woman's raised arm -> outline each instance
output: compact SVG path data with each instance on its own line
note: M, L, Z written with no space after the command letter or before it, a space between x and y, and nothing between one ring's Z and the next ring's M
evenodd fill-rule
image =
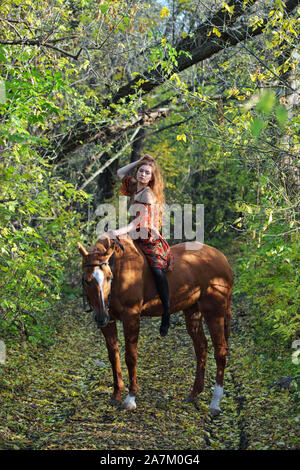
M117 170L117 173L120 179L122 180L125 175L126 177L126 174L134 168L135 168L138 162L139 161L135 161Z
M131 163L124 166L117 170L117 173L120 179L122 180L124 176L139 164L143 159L146 160L153 160L153 157L149 156L151 155L146 154L139 159Z

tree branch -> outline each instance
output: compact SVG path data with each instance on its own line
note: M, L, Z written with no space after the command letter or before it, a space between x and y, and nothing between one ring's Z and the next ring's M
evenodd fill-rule
M234 46L247 39L251 39L261 34L264 30L268 19L264 19L259 27L249 27L249 25L235 25L237 19L254 5L257 0L249 0L245 7L243 0L233 0L228 2L228 5L234 7L232 15L224 7L218 11L209 19L198 27L195 31L193 37L188 37L179 41L175 48L178 54L178 64L167 75L159 68L139 74L132 80L125 85L121 87L111 100L106 100L100 105L107 108L112 104L117 103L121 98L130 99L131 96L136 94L138 89L139 95L147 94L155 88L163 83L175 72L180 72L195 64L211 57L219 52L229 46ZM68 153L72 152L82 145L95 141L100 140L107 142L113 139L116 134L122 135L122 133L138 125L148 125L155 121L150 119L143 122L143 117L139 117L138 119L125 123L121 126L103 126L100 130L79 122L69 134L63 138L59 145L60 151L56 158L59 159ZM300 0L287 0L285 10L287 14L291 13L299 4ZM220 37L216 36L212 31L215 26L220 32ZM188 56L183 53L179 54L182 51L188 53ZM53 147L58 146L55 142Z
M55 159L55 164L62 159L67 154L73 153L83 146L95 142L100 141L107 144L113 141L123 135L123 133L129 131L137 126L147 126L152 124L158 120L166 117L170 112L169 108L163 107L165 108L154 108L150 110L141 110L138 114L138 116L130 121L125 121L111 125L103 126L99 129L91 128L80 122L66 135L58 142L53 142L51 147L61 149Z
M24 45L31 46L44 47L49 48L58 52L63 55L71 58L77 61L82 49L81 47L76 54L72 54L68 52L53 45L55 43L68 39L73 39L77 36L71 36L69 37L60 38L49 40L47 38L43 39L42 38L36 39L26 39L22 38L18 40L11 41L5 40L0 40L0 45Z
M112 157L99 169L89 178L85 182L78 190L82 190L92 181L100 174L115 160L123 153L128 146L132 145L133 142L135 137L139 131L141 127L137 127L130 139L123 147L123 148Z

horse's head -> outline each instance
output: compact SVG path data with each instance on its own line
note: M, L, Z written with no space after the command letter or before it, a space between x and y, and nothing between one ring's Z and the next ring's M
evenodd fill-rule
M111 287L113 276L113 257L117 244L123 249L122 245L113 241L108 237L105 239L101 239L92 247L88 251L78 242L78 246L79 251L82 256L82 263L83 275L82 279L83 287L83 295L85 293L95 313L95 319L99 327L105 327L108 323L110 319L108 310L109 306Z

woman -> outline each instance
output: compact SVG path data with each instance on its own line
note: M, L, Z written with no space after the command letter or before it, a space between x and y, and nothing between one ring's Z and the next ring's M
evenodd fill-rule
M148 261L154 276L155 284L164 308L160 329L161 336L167 335L168 330L170 323L170 312L169 289L168 283L165 272L173 270L174 258L167 242L160 233L162 222L162 208L164 204L163 183L162 177L157 163L152 156L146 154L138 160L119 169L117 173L122 181L121 193L130 197L129 207L139 210L139 215L136 217L131 217L130 223L126 226L116 230L110 230L106 233L112 238L128 233L129 235L134 232L134 238L136 242L145 255ZM134 177L126 176L132 170L134 170Z

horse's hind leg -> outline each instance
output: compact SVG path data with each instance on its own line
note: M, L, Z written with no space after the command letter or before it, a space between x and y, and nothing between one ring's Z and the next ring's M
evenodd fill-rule
M210 410L213 415L219 414L221 410L220 407L220 400L222 399L223 393L224 370L225 370L228 348L225 336L225 314L221 314L209 312L203 312L205 320L209 330L214 348L214 356L216 361L217 369L216 380L213 397L210 406Z
M194 384L192 390L187 399L190 401L194 401L199 393L203 391L204 387L204 380L206 363L207 351L207 341L204 332L202 322L202 316L201 312L196 311L196 312L191 309L184 311L185 317L186 327L189 334L192 339L194 347L197 362L195 379Z

